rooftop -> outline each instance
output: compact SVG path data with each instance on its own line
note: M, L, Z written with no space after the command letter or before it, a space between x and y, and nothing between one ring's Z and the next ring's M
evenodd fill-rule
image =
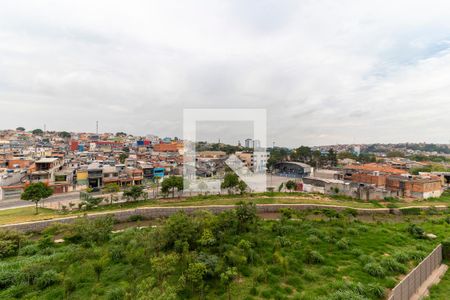
M350 165L345 167L345 169L357 170L374 172L378 172L394 174L399 174L399 175L408 173L407 171L394 168L388 165L382 164L372 163L368 163L370 164L356 165Z
M37 161L35 162L38 163L52 163L58 161L58 158L42 158Z

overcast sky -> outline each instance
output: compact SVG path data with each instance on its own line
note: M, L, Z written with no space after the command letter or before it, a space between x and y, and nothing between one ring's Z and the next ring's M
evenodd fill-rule
M233 1L218 0L192 1L43 1L0 0L0 128L42 128L45 122L48 130L95 131L95 121L99 119L100 131L112 132L121 131L140 135L152 133L162 136L182 136L182 108L266 108L268 117L268 141L287 146L351 143L420 141L450 143L450 1L377 0L331 1L314 0L290 1L273 0ZM219 137L224 141L235 141L224 126Z

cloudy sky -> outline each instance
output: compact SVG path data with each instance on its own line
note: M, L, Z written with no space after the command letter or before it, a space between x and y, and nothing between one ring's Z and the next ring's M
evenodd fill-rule
M42 128L45 122L48 130L95 131L95 121L100 120L100 131L112 132L123 131L140 135L152 133L164 136L182 136L182 108L266 108L268 118L268 141L287 146L347 143L422 141L449 143L450 85L450 3L446 1L411 1L313 0L291 1L272 0L136 1L40 1L0 0L0 128ZM222 140L234 141L224 124L212 127Z

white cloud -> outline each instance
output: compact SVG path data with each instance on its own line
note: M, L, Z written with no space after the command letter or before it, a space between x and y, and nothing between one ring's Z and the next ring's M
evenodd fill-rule
M0 128L23 126L30 128L41 127L44 122L49 129L94 130L96 120L100 120L100 129L107 131L126 131L136 134L151 133L180 136L182 109L207 107L267 108L269 139L280 145L319 144L357 142L421 141L448 142L449 138L444 126L450 106L450 85L449 76L450 4L446 1L271 1L204 1L13 1L0 3L0 102L4 112L0 120Z

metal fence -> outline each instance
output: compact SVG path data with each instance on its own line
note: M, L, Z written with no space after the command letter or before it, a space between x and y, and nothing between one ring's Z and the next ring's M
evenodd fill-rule
M391 294L388 300L409 300L432 273L435 270L442 264L442 245L440 244L415 268L393 289Z

